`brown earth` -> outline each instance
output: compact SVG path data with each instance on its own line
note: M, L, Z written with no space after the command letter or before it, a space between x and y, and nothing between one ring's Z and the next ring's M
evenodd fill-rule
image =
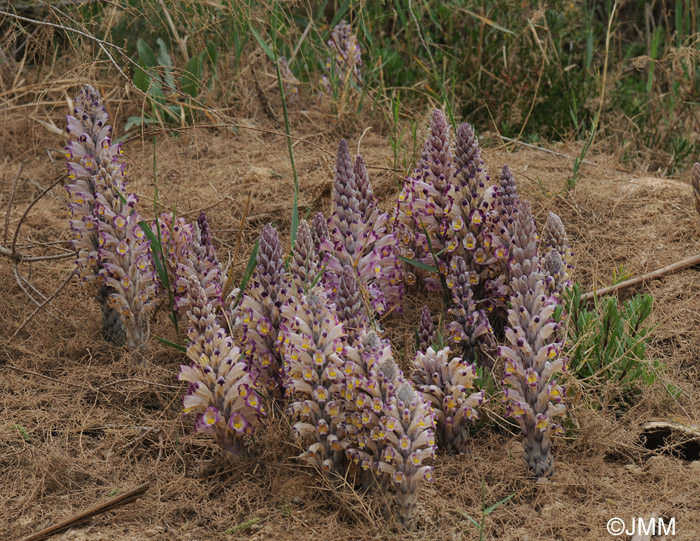
M0 259L1 310L0 378L0 539L19 539L150 480L150 490L136 501L96 517L54 539L174 540L215 539L478 539L478 533L464 514L480 519L483 486L487 506L514 495L485 519L485 538L515 540L607 540L606 523L612 517L628 518L653 514L676 520L676 539L700 539L700 464L646 451L637 442L642 423L651 419L674 419L698 425L700 346L697 269L689 269L636 288L654 295L654 335L649 355L667 363L661 378L683 390L676 402L658 384L644 389L644 397L625 413L594 409L572 381L571 429L553 448L558 472L548 483L534 483L528 479L517 434L498 415L498 403L485 409L492 422L474 436L468 456L437 456L434 483L420 487L421 521L416 531L406 535L380 513L380 496L360 496L348 485L335 488L298 465L285 419L275 418L255 439L252 458L231 464L209 439L192 434L192 419L180 415L184 387L175 380L183 356L152 339L144 361L101 340L99 307L72 281L15 335L37 308L23 288L38 301L54 292L73 269L70 258L21 264L18 269L31 285L19 282L7 257ZM532 201L539 225L554 208L566 226L577 257L574 278L588 290L611 283L613 270L623 265L634 276L697 253L700 244L690 188L686 181L642 177L618 169L612 156L600 154L588 158L600 165L584 165L576 188L569 196L561 193L573 160L518 147L513 152L493 147L483 153L493 177L504 162L511 166L523 195ZM170 137L158 135L156 151L159 206L192 217L206 208L223 259L234 252L246 199L252 194L250 211L243 225L242 247L234 266L239 277L255 238L265 222L274 221L288 244L293 183L284 139L264 131L200 129ZM6 126L0 204L5 215L19 164L23 162L2 244L9 248L22 214L34 198L64 171L60 154L45 150L62 146L57 137ZM294 143L301 186L300 213L328 211L337 133L318 133L326 120L315 118L292 124L293 134L307 133L307 140ZM65 253L66 244L37 245L69 239L63 189L58 185L30 210L17 236L16 251L33 255ZM376 193L385 209L391 209L399 184L388 139L369 131L360 142ZM139 194L142 214L148 214L153 198L153 142L138 139L125 145L132 188ZM415 325L425 295L413 292L406 301L406 313L384 322L399 360L410 358ZM175 340L175 333L161 310L152 333ZM580 148L572 143L556 149L575 156ZM361 129L349 135L350 148L356 151ZM19 145L17 137L32 138L32 145Z

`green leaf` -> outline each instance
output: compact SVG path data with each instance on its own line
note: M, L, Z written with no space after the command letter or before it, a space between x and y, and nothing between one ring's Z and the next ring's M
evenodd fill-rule
M145 66L142 60L138 60L138 65L134 69L133 84L140 90L144 93L148 92L151 85L151 78L149 74L144 70Z
M262 519L254 517L238 525L228 529L224 531L222 535L228 535L242 531L246 530L252 526L260 522Z
M132 116L128 118L123 130L124 132L128 132L130 129L144 125L152 124L157 122L156 119L142 117Z
M139 54L139 58L144 64L145 68L151 68L157 66L158 64L156 57L153 51L150 47L147 42L140 38L137 41L137 50Z
M143 220L138 223L144 232L144 233L150 241L150 247L153 257L153 259L157 274L163 285L170 292L170 284L168 274L161 259L163 257L162 246L160 239L151 229L149 225L146 221Z
M416 267L429 272L433 272L437 273L438 269L435 266L427 264L423 262L408 258L404 256L398 256L403 261Z
M206 47L207 57L212 67L216 66L218 59L218 51L215 43L211 41L208 41Z
M20 434L26 442L30 442L31 440L28 432L25 427L19 424L15 424L14 427Z
M250 27L251 32L263 50L266 54L274 63L278 60L276 55L264 40L255 28L251 22Z
M314 278L309 286L308 285L307 291L313 289L319 281L323 275L326 267L323 265L317 274Z
M505 498L489 507L484 511L484 515L488 515L497 508L508 501L509 500L516 494L514 493Z
M254 271L257 264L257 255L259 244L259 237L256 242L252 251L239 287L240 291L235 303L234 308L238 306L247 286L248 283Z
M461 514L471 522L475 527L480 528L480 524L473 518L468 514L465 512L461 512Z
M175 89L176 87L174 79L172 74L173 70L173 62L168 52L166 43L159 37L157 41L159 47L158 60L160 66L162 66L165 74L164 76L165 82L170 88Z
M168 346L178 351L185 353L187 352L187 348L183 345L177 344L159 336L155 335L154 334L155 339Z
M200 58L197 56L193 56L187 63L184 69L184 72L181 79L182 90L190 96L194 98L198 95L201 82L202 72L202 68Z

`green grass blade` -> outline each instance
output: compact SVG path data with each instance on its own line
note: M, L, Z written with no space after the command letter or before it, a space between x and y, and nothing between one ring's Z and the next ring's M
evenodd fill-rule
M438 271L437 267L424 263L424 262L408 258L404 256L398 255L399 259L409 264L421 269L429 272L433 272L437 273Z
M185 346L170 341L164 338L154 334L154 338L164 344L176 350L181 352L186 353L187 349Z

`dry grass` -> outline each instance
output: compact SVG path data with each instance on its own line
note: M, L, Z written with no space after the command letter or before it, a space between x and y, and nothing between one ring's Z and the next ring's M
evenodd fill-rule
M57 537L63 539L409 539L473 539L477 536L462 513L480 517L482 480L488 506L513 493L514 497L486 519L487 538L515 540L604 539L607 519L659 513L676 519L677 539L698 539L700 464L646 452L637 442L641 423L652 418L681 418L698 425L700 350L697 270L689 269L644 286L655 297L653 355L669 364L664 379L684 390L676 404L658 387L646 389L643 400L625 414L589 409L585 396L574 395L571 404L571 430L554 447L557 473L549 483L533 484L527 477L518 439L497 416L498 405L491 406L494 423L475 434L469 456L436 458L435 483L421 488L422 520L418 530L407 536L381 514L381 496L357 494L347 483L332 487L298 466L285 419L276 415L256 438L251 459L231 464L210 440L192 434L191 421L180 415L183 387L175 380L182 356L153 340L143 361L102 341L97 306L72 282L14 338L9 338L37 307L18 286L7 257L0 260L0 289L4 296L0 313L0 398L3 416L0 425L0 539L16 539L55 523L114 494L151 479L151 489L135 503L113 510ZM588 288L609 284L613 270L622 264L635 275L664 265L698 251L698 228L687 183L646 177L616 170L613 158L600 153L592 157L600 166L584 166L572 196L555 195L571 172L572 161L530 150L512 152L495 148L484 152L493 177L502 163L510 164L524 196L532 200L539 224L555 208L567 226L577 257L576 279ZM206 208L221 255L232 254L241 226L244 249L235 264L239 276L262 224L276 222L286 243L291 216L292 182L286 147L257 100L251 99L246 116L234 121L255 130L188 130L176 137L157 137L157 178L161 207L191 216ZM8 111L0 125L0 162L4 163L0 197L0 209L6 209L19 163L24 164L9 216L10 239L26 206L63 170L63 163L49 151L63 144L34 120L61 122L63 104ZM365 125L331 126L324 114L299 108L292 116L292 133L305 139L294 144L301 188L300 213L328 210L335 149L340 135L347 136L353 151ZM57 253L56 246L36 246L69 238L62 188L56 186L31 210L18 235L18 250L38 254ZM370 130L361 141L375 191L385 209L391 208L398 187L390 147L384 135ZM132 140L126 147L131 182L147 215L153 193L152 141ZM412 356L413 332L426 294L413 291L406 300L406 314L388 318L385 325L403 367ZM68 258L20 265L20 271L46 297L61 284L73 265ZM114 98L109 113L121 126L132 104ZM153 327L154 334L176 339L162 311ZM106 83L99 90L118 99L122 92ZM241 224L242 208L253 193L249 217ZM573 145L558 149L574 156L579 150ZM58 103L63 87L47 93ZM428 302L439 307L438 296Z

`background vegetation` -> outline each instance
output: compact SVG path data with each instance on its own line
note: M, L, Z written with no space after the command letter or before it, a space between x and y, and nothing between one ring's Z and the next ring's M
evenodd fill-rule
M364 83L360 99L349 103L347 92L334 92L329 107L338 120L370 110L397 147L415 131L416 111L424 111L428 102L445 106L452 116L472 122L479 131L532 143L577 140L602 143L629 167L672 175L684 171L699 155L700 15L695 0L627 1L536 2L508 0L388 1L263 2L244 0L210 2L151 0L118 0L112 1L12 3L2 21L3 43L2 51L3 83L7 91L18 63L39 71L49 69L68 52L79 61L96 62L95 69L128 78L152 99L127 127L156 123L185 124L228 112L245 110L243 89L267 87L275 81L261 75L261 62L266 62L259 37L276 53L289 59L292 71L301 82L302 104L314 103L328 55L326 44L333 26L342 20L350 22L362 46ZM409 169L413 158L397 154L397 164ZM40 26L7 13L43 22Z

